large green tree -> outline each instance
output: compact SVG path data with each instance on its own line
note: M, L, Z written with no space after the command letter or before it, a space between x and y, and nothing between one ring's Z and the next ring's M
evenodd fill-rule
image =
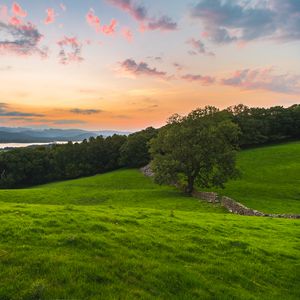
M192 193L196 182L199 187L222 186L229 179L235 177L237 173L235 165L236 150L239 136L239 127L231 121L230 114L225 111L220 112L217 108L211 107L205 107L207 108L194 110L188 115L184 117L177 115L172 116L169 120L168 125L161 129L157 137L151 141L152 168L155 173L155 178L158 183L174 183L183 178L186 188L186 193Z

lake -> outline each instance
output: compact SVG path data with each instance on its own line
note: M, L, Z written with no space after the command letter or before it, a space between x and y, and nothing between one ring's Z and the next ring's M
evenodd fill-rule
M45 143L0 143L0 149L11 148L19 148L31 146L45 145L56 144L65 144L69 142L63 141L55 141L57 142Z

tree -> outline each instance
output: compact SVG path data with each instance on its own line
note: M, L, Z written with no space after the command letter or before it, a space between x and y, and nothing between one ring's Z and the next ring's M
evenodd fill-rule
M121 154L120 163L127 167L139 167L144 166L150 162L149 145L149 141L157 135L157 130L152 127L149 127L144 130L132 134L128 136L127 140L122 146L120 150Z
M207 107L204 109L198 109L193 111L188 115L184 117L177 115L172 116L166 126L161 129L157 137L151 141L151 146L150 150L153 158L152 167L155 174L155 180L159 183L175 183L182 177L186 186L185 191L189 194L193 192L195 183L202 187L218 186L222 187L227 180L236 176L237 172L235 165L236 152L239 135L239 127L231 121L229 112L221 111L213 107Z

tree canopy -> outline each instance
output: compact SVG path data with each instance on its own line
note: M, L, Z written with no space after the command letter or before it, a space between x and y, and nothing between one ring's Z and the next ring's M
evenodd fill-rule
M146 165L150 161L149 146L149 141L156 136L158 131L152 127L149 127L144 130L129 135L126 141L122 146L120 150L120 163L125 166L132 167L141 167Z
M153 158L152 167L155 174L155 180L159 183L176 183L182 176L186 186L186 193L192 193L195 183L202 187L221 186L230 178L236 177L237 172L235 165L235 161L238 139L240 131L238 126L231 121L230 114L224 111L220 112L216 107L207 107L204 109L198 109L193 111L184 117L177 115L172 116L169 120L168 125L161 129L157 137L151 141L151 146L150 150Z

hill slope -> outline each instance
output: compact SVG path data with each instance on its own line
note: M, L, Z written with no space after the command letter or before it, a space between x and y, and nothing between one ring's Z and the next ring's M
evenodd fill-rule
M182 195L172 187L161 187L154 184L135 170L123 170L93 177L47 185L35 188L22 190L0 191L0 299L221 299L299 299L300 293L298 284L300 253L299 243L300 223L296 220L289 220L239 216L226 213L221 209Z
M215 189L218 193L231 197L237 201L242 203L249 207L268 213L291 213L300 214L300 142L278 145L246 150L239 153L238 160L238 166L241 172L241 179L227 183L225 190Z

